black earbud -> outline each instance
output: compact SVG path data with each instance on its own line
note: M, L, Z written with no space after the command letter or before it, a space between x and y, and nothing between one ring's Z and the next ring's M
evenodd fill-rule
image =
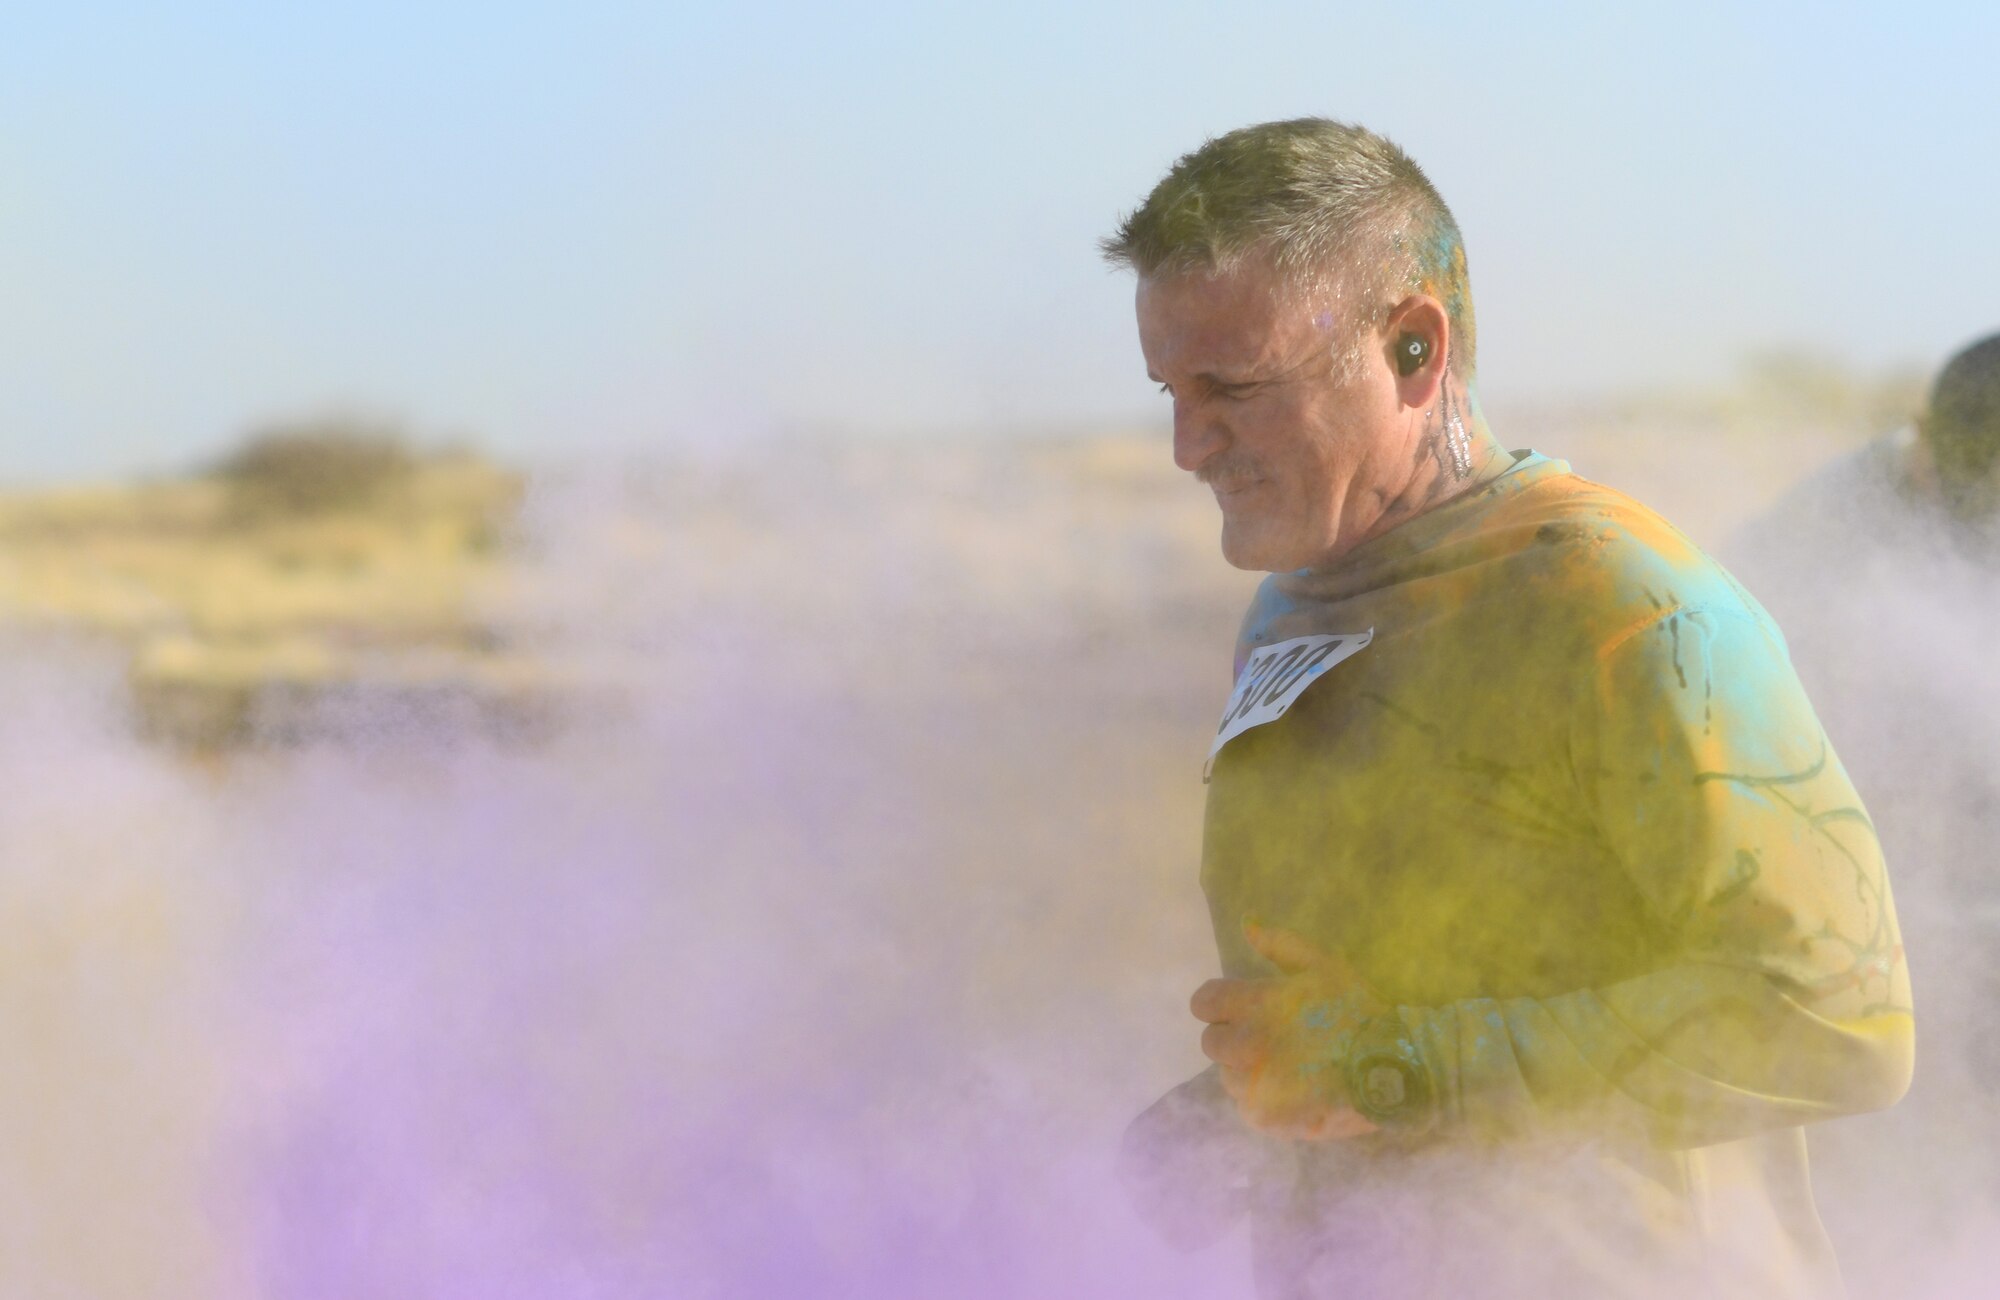
M1414 333L1405 333L1399 337L1396 346L1397 367L1399 375L1409 376L1424 366L1428 361L1430 346L1422 337Z

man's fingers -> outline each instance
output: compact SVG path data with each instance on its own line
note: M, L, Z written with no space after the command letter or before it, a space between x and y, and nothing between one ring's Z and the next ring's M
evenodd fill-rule
M1201 1039L1202 1051L1210 1059L1230 1070L1250 1071L1262 1063L1269 1052L1262 1035L1238 1023L1225 1022L1211 1024L1204 1030Z
M1379 1127L1346 1105L1322 1101L1279 1117L1289 1136L1306 1141L1340 1141L1378 1131Z
M1212 1024L1244 1019L1254 1015L1269 993L1268 981L1217 978L1209 980L1197 989L1190 1002L1191 1009L1196 1018Z
M1356 1111L1345 1107L1338 1107L1329 1110L1322 1115L1310 1140L1326 1141L1331 1140L1345 1140L1379 1131L1379 1126Z
M1268 1071L1260 1074L1242 1096L1236 1098L1239 1113L1247 1125L1264 1134L1296 1140L1309 1140L1317 1137L1323 1118L1331 1108L1325 1100L1314 1095L1295 1081L1273 1077Z
M1252 948L1283 973L1291 974L1328 968L1334 962L1330 955L1296 932L1276 927L1265 926L1246 918L1242 927L1245 938Z
M1266 1135L1304 1141L1341 1141L1378 1131L1378 1126L1348 1107L1329 1100L1310 1089L1286 1084L1263 1071L1256 1076L1239 1074L1236 1086L1229 1087L1229 1070L1224 1070L1225 1082L1245 1124Z
M1261 924L1246 918L1243 924L1245 938L1255 950L1285 974L1314 972L1330 980L1333 985L1343 988L1363 987L1363 982L1346 959L1338 952L1322 949L1295 931Z

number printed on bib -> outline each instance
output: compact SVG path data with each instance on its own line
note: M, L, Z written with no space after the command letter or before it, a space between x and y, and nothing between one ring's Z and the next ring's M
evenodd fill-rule
M1374 636L1372 627L1366 632L1298 637L1259 648L1247 660L1230 697L1208 755L1209 765L1227 741L1247 730L1280 718L1309 686L1328 670L1366 647Z

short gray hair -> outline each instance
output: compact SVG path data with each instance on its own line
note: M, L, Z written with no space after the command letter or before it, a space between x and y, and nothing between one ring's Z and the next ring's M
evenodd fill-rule
M1476 331L1463 239L1449 209L1418 165L1394 143L1361 127L1317 117L1247 126L1213 139L1180 159L1146 199L1100 246L1107 261L1148 278L1194 273L1227 274L1252 256L1266 256L1286 283L1311 295L1338 294L1345 279L1362 299L1353 315L1372 322L1391 305L1387 296L1422 291L1436 297L1445 307L1452 331L1451 360L1468 382L1475 370Z

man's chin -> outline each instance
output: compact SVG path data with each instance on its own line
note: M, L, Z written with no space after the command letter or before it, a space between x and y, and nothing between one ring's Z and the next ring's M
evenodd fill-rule
M1236 527L1225 520L1221 537L1221 548L1224 560L1237 569L1261 572L1281 572L1303 567L1300 563L1291 562L1291 549L1283 545L1280 539L1273 538L1254 528Z
M1277 573L1292 572L1337 562L1347 548L1341 547L1330 548L1267 528L1260 528L1252 524L1234 524L1225 516L1221 536L1221 548L1224 560L1233 567L1247 571Z

